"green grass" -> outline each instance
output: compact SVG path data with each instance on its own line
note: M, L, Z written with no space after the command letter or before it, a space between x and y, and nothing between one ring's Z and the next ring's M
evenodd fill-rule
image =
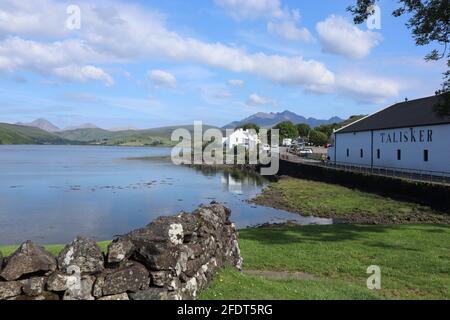
M230 268L224 269L217 275L210 288L200 294L200 299L385 299L450 299L450 226L442 225L396 225L392 226L372 225L330 225L326 226L288 226L239 230L241 252L244 258L244 274ZM262 276L245 274L245 270L275 271L284 273L301 272L315 276L316 280L278 280ZM366 284L367 277L366 270L371 264L381 267L381 290L372 291L367 289ZM45 248L56 256L62 249L63 245L50 245ZM18 246L0 247L4 255L10 255ZM100 248L105 252L109 241L99 243Z
M62 251L65 245L61 245L55 244L57 245L44 245L44 247L47 251L56 256ZM19 245L12 245L10 246L4 246L0 247L0 251L2 252L4 256L8 256L18 249ZM103 252L106 252L107 248L111 241L102 241L104 242L99 242L97 243L100 248Z
M382 296L376 292L368 290L357 285L338 280L303 281L293 280L276 280L266 279L262 277L248 275L229 268L220 272L210 288L201 294L199 300L303 300L307 299L312 300L335 299L382 299Z
M450 222L450 216L434 211L429 207L409 202L395 200L374 194L348 188L338 185L301 179L289 178L284 178L277 182L273 183L258 197L254 201L259 204L271 206L280 206L285 209L307 215L312 215L322 217L338 217L354 218L357 223L358 216L369 217L378 217L382 223L388 223L395 222L398 218L402 223L407 219L413 222L419 223L426 220L437 223Z
M291 226L244 230L240 231L240 244L244 262L244 269L292 272L303 272L317 276L319 280L275 280L253 275L243 274L231 269L222 271L208 290L201 294L201 299L450 299L450 227L429 225L364 226L356 225L332 225L328 226ZM367 268L372 265L379 265L382 273L382 289L378 291L368 290L366 286Z

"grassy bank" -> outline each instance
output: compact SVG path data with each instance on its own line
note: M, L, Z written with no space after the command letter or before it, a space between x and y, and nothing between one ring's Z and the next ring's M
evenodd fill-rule
M395 200L377 195L356 190L333 184L293 178L285 178L270 184L259 197L253 200L256 204L273 207L306 215L312 215L320 217L337 218L344 222L361 224L368 223L388 224L395 223L450 223L450 215L435 211L429 207L413 203Z
M201 294L200 299L450 299L450 226L439 225L398 225L392 226L370 225L332 225L328 226L285 226L240 230L240 244L244 262L244 273L231 269L226 269L220 272L209 289ZM369 265L378 265L381 269L381 291L369 291L366 286L367 275L366 270ZM45 248L56 255L62 249L63 245L52 245ZM18 246L0 247L4 255L12 253ZM100 247L105 250L109 242L100 242Z
M200 295L202 299L450 299L450 226L418 225L372 226L366 225L333 225L329 226L290 226L240 230L240 242L244 263L244 274L228 268L222 271L209 289ZM367 274L367 266L378 265L381 269L382 290L377 291L368 290L366 286ZM305 280L299 278L294 272L308 275ZM268 276L261 271L273 271Z
M52 245L44 245L45 249L49 252L56 256L61 252L65 245L61 245L56 244ZM14 251L18 249L19 245L12 245L10 246L4 246L0 247L0 251L2 252L4 256L7 256L14 252ZM103 252L106 252L107 247L111 241L102 241L104 242L99 242L97 243Z

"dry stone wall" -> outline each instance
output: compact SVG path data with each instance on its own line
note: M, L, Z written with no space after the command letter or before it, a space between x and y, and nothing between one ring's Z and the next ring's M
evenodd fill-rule
M209 205L200 207L192 213L181 213L175 216L160 217L145 227L131 232L114 240L109 246L105 255L94 241L83 237L78 237L64 248L56 258L43 248L29 241L22 244L19 249L8 257L3 257L0 252L0 300L176 300L195 299L200 291L206 288L220 267L230 266L241 269L242 263L235 226L229 220L230 210L219 204L214 202Z

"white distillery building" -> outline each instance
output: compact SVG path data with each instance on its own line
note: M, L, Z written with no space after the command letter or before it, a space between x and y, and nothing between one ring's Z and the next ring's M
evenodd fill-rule
M353 123L334 132L332 147L329 148L328 153L329 160L336 165L345 164L376 168L384 168L410 172L424 173L441 176L450 176L450 116L440 117L433 111L433 107L437 104L440 99L439 95L425 98L399 103L382 110Z
M222 140L223 145L227 147L228 149L232 149L236 146L243 146L247 149L256 147L259 142L259 140L258 135L248 130L244 130L242 128L235 130L232 134L225 138L223 138L223 142Z

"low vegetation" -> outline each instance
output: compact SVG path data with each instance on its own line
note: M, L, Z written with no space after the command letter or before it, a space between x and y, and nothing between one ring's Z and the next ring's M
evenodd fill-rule
M308 226L287 225L240 230L240 246L244 261L244 269L242 273L230 268L223 270L218 274L210 288L201 294L200 299L375 299L450 299L450 226L440 225L394 225L390 226L374 225L346 225ZM381 267L381 290L368 290L366 283L368 277L367 268L372 265ZM63 245L50 245L45 248L56 256L62 249ZM10 255L18 246L0 247L4 255ZM100 248L105 252L109 241L99 243Z
M259 196L252 202L259 204L298 213L304 215L338 219L342 222L353 223L376 223L380 224L401 223L450 223L450 215L435 211L429 207L413 203L395 200L377 195L356 190L333 184L293 178L282 178L278 182L274 182Z
M244 273L229 269L223 270L218 276L211 287L201 295L201 299L450 299L450 227L433 225L395 225L391 226L371 225L330 225L326 226L285 226L240 230L240 244L244 262ZM381 290L368 290L367 285L367 268L372 265L381 267ZM304 274L306 279L300 279L296 273ZM264 271L271 271L268 277Z

